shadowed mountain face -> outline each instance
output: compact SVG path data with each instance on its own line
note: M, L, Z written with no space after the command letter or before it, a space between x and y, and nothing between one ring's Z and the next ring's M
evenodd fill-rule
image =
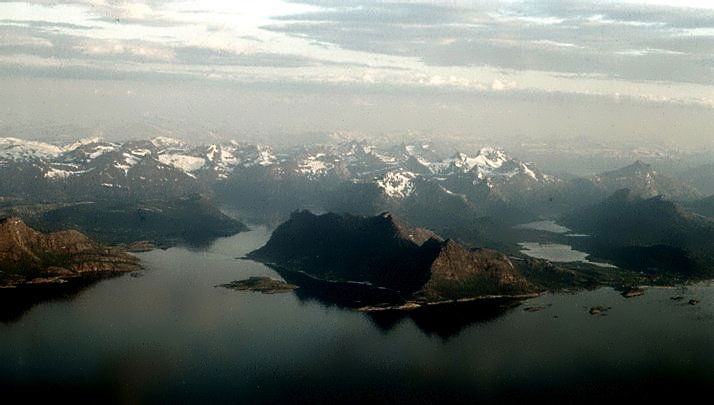
M389 214L383 214L373 217L362 217L329 213L320 216L305 211L292 214L290 219L275 230L271 238L265 246L249 254L250 258L272 264L289 271L299 271L324 280L343 282L357 282L368 283L397 291L403 298L421 301L435 301L491 295L516 295L532 292L536 289L523 278L510 260L504 255L492 250L482 249L471 251L451 240L444 240L427 230L407 227Z
M247 230L246 226L240 222L225 215L207 200L198 195L166 200L155 200L140 202L110 201L89 202L51 206L34 205L24 206L19 205L6 210L25 219L32 226L43 231L55 231L65 229L76 229L104 243L113 244L128 244L138 241L149 241L161 247L166 247L181 243L200 246L218 237L229 236Z
M649 198L643 198L628 189L622 189L601 203L581 209L563 217L563 223L576 231L593 235L595 240L595 254L614 260L617 264L640 270L673 272L695 277L699 276L703 277L714 272L712 265L712 241L714 241L714 220L687 211L681 205L664 199L660 196Z
M714 218L714 195L713 195L706 198L699 200L693 202L687 205L689 209L698 214L712 218Z
M28 282L56 282L68 278L74 278L89 274L132 271L138 269L138 259L118 249L100 245L78 231L71 230L44 234L36 231L17 218L5 218L0 221L0 284L10 285L21 284Z
M692 185L707 195L714 194L714 163L709 163L689 169L679 174L678 178L687 183Z
M626 188L633 194L645 198L654 197L660 195L672 200L686 201L702 197L701 193L692 187L681 181L659 173L649 165L637 160L633 164L620 169L600 174L590 179L598 188L609 194L613 193L618 190Z

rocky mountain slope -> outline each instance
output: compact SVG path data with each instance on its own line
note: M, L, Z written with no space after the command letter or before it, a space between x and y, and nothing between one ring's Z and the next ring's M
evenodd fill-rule
M47 234L41 233L29 227L20 218L1 218L0 223L0 285L9 286L27 283L56 282L92 274L132 271L138 269L138 259L119 249L100 245L81 233L73 230L56 232Z

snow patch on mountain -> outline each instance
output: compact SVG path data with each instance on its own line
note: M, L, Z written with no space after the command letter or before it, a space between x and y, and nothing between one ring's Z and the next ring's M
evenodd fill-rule
M140 159L132 155L127 153L123 153L122 156L123 157L121 161L115 163L114 166L119 169L123 170L125 175L127 175L129 170L138 163L140 162Z
M201 157L179 154L160 154L158 160L162 163L180 169L186 172L192 172L201 169L206 164L206 160Z
M16 138L6 137L8 138L0 138L0 159L17 161L21 160L36 159L44 159L53 158L59 155L63 152L62 148L58 146L46 143L34 141L29 141Z
M158 136L151 139L150 141L155 147L160 148L166 148L170 147L179 148L183 148L187 146L184 142L177 139L163 136Z
M74 172L70 171L53 168L50 168L44 175L45 178L56 179L63 179L68 177L74 174Z
M298 167L298 172L305 175L312 177L323 175L332 167L325 162L318 158L322 156L311 156L299 162Z
M87 157L91 160L98 158L98 157L103 155L106 153L116 150L116 147L112 145L97 145L94 147L94 151L88 154Z
M62 150L66 152L72 151L86 145L96 144L101 142L101 137L90 137L88 138L83 138L77 141L62 147Z
M260 148L258 157L256 160L257 164L261 165L262 166L268 166L273 164L277 161L277 157L273 154L271 150L267 149L261 149Z
M384 192L384 193L393 198L401 199L411 195L414 190L414 181L417 175L409 171L399 170L386 172L381 178L377 179L376 183Z
M535 172L531 169L524 163L521 163L521 167L523 172L528 176L534 179L534 180L538 180L538 178Z
M55 180L65 179L69 177L86 173L92 170L92 169L81 170L78 165L74 164L55 164L55 166L48 169L43 175L44 178Z
M143 157L151 155L153 153L148 149L141 148L137 149L133 149L130 153L133 155Z
M497 169L501 168L505 162L511 160L503 151L494 148L486 147L480 150L476 156L469 156L464 153L457 153L449 162L452 167L464 172L474 171L479 179L483 179L492 174Z

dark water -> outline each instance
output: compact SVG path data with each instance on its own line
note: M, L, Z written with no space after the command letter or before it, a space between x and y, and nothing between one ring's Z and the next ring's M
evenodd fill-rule
M700 394L711 395L714 384L714 288L710 285L671 289L648 289L644 296L626 299L608 288L575 294L545 295L515 307L507 303L430 313L365 315L331 304L331 297L316 297L306 292L271 295L227 290L213 286L254 275L277 275L262 264L234 259L265 243L268 233L261 229L219 240L204 250L177 248L140 254L146 269L142 277L120 276L15 312L0 323L0 386L5 394L42 395L57 398L70 395L72 400L111 400L121 402L194 402L199 401L252 403L377 402L529 402L587 400L598 402L620 399L657 399L684 400ZM612 306L605 316L591 316L587 310L594 305ZM541 312L525 312L524 306L543 305ZM696 305L687 304L692 297L701 301ZM674 296L685 296L680 302L669 299Z

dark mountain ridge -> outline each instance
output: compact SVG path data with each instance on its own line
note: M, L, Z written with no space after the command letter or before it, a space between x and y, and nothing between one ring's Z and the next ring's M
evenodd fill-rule
M278 266L291 271L300 271L325 280L362 282L399 291L404 299L430 302L491 295L516 295L532 293L538 289L523 278L511 260L501 253L487 249L469 250L452 240L445 240L425 229L408 227L388 213L372 217L333 214L315 215L306 211L292 213L289 220L277 228L265 246L249 254L249 258Z
M113 201L84 202L26 211L17 212L29 224L42 231L55 231L65 229L76 229L104 243L113 244L129 244L139 241L148 241L159 247L168 247L178 244L201 245L219 237L230 236L248 229L243 223L225 215L207 199L197 194L166 200L150 200L137 202Z
M613 260L617 263L630 268L651 271L665 271L689 275L695 277L704 277L714 273L714 220L688 211L682 205L665 199L661 196L644 198L628 189L621 189L601 203L579 209L563 217L561 222L576 231L594 236L597 254Z

